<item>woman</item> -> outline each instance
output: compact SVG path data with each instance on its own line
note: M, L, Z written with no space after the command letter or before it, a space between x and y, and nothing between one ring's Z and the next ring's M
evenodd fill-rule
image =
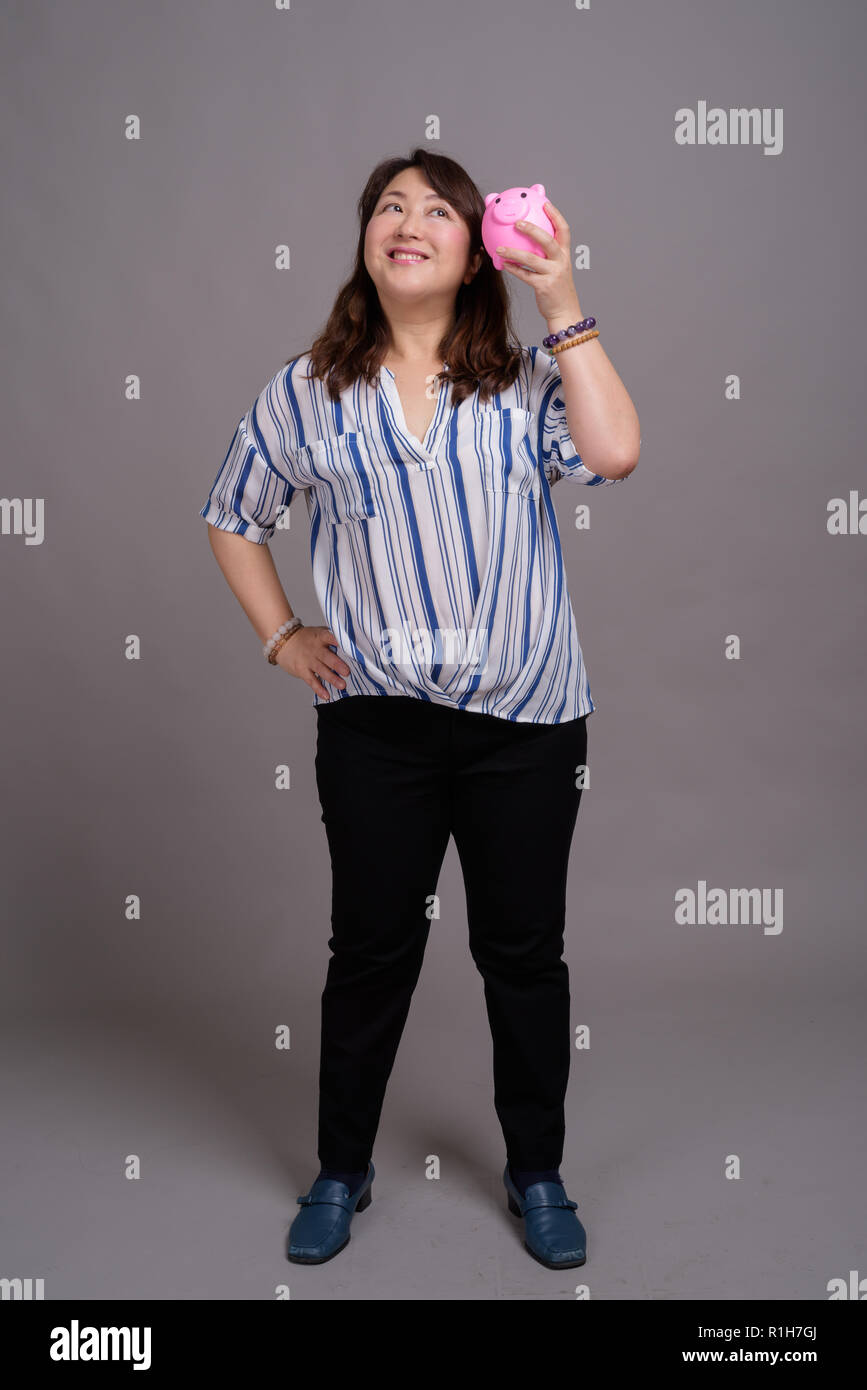
M218 564L260 637L269 660L311 687L317 715L316 777L332 866L331 956L322 1001L318 1150L320 1170L291 1226L287 1255L293 1263L322 1263L346 1247L352 1217L371 1201L373 1145L387 1084L422 963L442 860L453 834L465 881L471 954L481 974L493 1042L494 1102L505 1140L507 1205L524 1220L525 1247L548 1268L569 1268L585 1262L585 1233L560 1177L571 1042L568 970L563 954L568 856L587 764L586 717L595 708L572 613L550 488L561 477L601 487L624 479L637 463L640 440L635 407L579 306L570 266L569 226L555 206L545 203L556 236L527 227L546 255L513 251L508 272L531 286L557 354L515 344L505 281L480 243L484 198L459 163L421 148L376 166L359 201L360 230L355 268L311 350L287 361L241 420L202 513ZM310 517L314 584L328 626L305 626L292 613L266 545L300 489Z

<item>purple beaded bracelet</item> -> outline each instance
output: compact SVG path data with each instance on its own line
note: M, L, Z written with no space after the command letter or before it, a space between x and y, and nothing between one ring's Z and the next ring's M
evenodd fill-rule
M595 327L597 322L594 317L588 317L578 323L545 337L543 341L543 346L549 349L565 339L576 335Z

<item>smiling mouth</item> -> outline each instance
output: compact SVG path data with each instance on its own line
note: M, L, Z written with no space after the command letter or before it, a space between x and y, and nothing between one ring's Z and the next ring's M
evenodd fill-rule
M399 263L409 263L416 264L429 258L421 253L401 252L399 248L395 248L387 254L388 258Z

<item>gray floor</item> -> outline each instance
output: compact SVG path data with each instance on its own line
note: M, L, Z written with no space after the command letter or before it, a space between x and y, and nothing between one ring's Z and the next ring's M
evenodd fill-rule
M315 1175L315 1030L281 1054L269 1045L272 1021L261 1018L262 1033L237 1025L238 1001L214 1001L196 1014L166 1003L157 1021L90 1011L39 1023L8 1020L4 1039L2 1276L44 1278L46 1299L273 1299L286 1284L293 1299L572 1299L583 1285L592 1299L828 1299L827 1280L866 1268L863 1185L865 1167L863 1006L857 998L792 988L781 1005L778 980L768 1010L759 985L714 980L700 994L672 979L670 991L624 990L623 976L594 980L594 997L607 1001L575 1012L591 1023L591 1049L573 1054L564 1178L588 1232L589 1261L580 1269L554 1273L539 1266L521 1247L521 1223L507 1212L501 1178L503 1155L489 1075L489 1042L480 986L478 1008L442 1013L442 969L453 947L433 939L386 1100L374 1158L377 1170L372 1206L355 1218L347 1250L320 1268L290 1266L281 1249L298 1197ZM138 1181L123 1176L128 1154L142 1159ZM740 1179L724 1176L729 1154L740 1158ZM428 1155L439 1158L439 1180L424 1177Z

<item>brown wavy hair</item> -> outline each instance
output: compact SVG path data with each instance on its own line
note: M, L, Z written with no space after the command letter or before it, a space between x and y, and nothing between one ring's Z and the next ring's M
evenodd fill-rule
M366 227L385 188L404 168L417 168L439 195L447 200L467 225L470 235L470 254L483 250L481 266L469 284L461 284L456 296L454 325L439 343L438 353L449 365L447 376L453 387L453 400L456 405L479 388L481 401L487 402L493 392L504 390L514 382L520 370L521 347L511 319L511 305L503 272L496 270L481 241L481 226L485 205L482 194L462 166L451 158L417 146L407 158L393 157L381 161L373 170L358 201L359 232L354 270L338 293L327 322L309 350L312 368L305 379L323 379L332 401L361 376L371 385L376 385L377 374L389 342L389 331L376 288L363 261Z

